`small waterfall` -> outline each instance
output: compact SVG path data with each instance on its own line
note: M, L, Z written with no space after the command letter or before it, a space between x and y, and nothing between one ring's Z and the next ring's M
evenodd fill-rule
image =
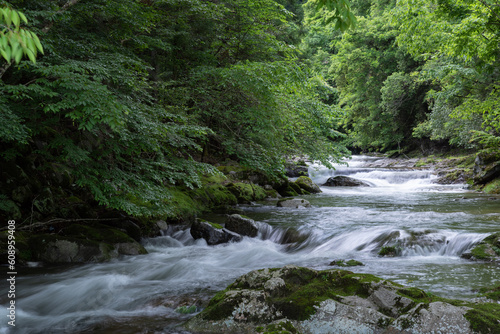
M341 254L352 254L358 252L377 254L384 247L394 247L396 255L405 257L424 256L438 256L457 257L473 247L486 237L489 234L475 233L467 233L431 231L417 231L393 230L377 228L363 231L355 231L335 236L326 242L316 247L311 253L317 254L333 252Z
M374 161L381 158L362 156L357 156L345 162L349 165L339 164L335 165L335 169L331 170L319 165L312 164L309 168L309 173L314 182L321 185L325 183L328 178L336 176L347 176L367 182L376 186L384 186L408 184L429 184L437 177L429 171L406 169L377 168L367 167Z

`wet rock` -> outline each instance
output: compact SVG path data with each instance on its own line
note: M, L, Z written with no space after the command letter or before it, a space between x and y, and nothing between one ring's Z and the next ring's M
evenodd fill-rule
M61 236L42 234L30 239L31 251L34 257L30 260L41 261L47 263L83 263L104 262L122 255L133 255L146 254L147 252L141 245L131 239L130 242L116 243L113 244L100 241L87 240Z
M353 259L347 261L343 260L335 260L330 263L331 266L350 267L355 266L363 266L365 265L361 262L360 262Z
M317 311L311 318L296 325L296 327L302 333L326 334L335 333L375 333L383 331L380 324L388 322L392 319L371 308L354 307L337 302L333 300L325 300L317 307ZM362 323L359 319L363 319Z
M255 222L251 219L243 217L239 214L227 215L227 220L225 226L225 228L231 231L239 234L243 236L256 237L258 233L258 228Z
M470 308L466 307L458 307L447 303L439 302L435 302L428 304L419 304L408 312L408 314L400 316L391 327L410 333L443 333L466 334L473 333L469 322L464 316Z
M285 199L280 199L277 203L278 208L279 207L296 208L303 207L311 207L309 201L299 198L283 198Z
M372 186L369 183L359 180L346 176L334 176L336 177L331 177L322 185L324 186L339 187L339 186L346 187L368 187Z
M267 195L264 189L256 184L252 184L239 182L234 182L236 183L231 183L226 186L227 190L229 190L236 198L239 203L249 203L255 200L263 200Z
M305 176L300 176L295 182L300 188L310 193L318 193L322 192L319 187L319 186L314 183L309 177Z
M389 289L385 287L380 287L373 292L367 299L377 305L379 309L384 310L384 313L389 315L396 318L399 314L410 306L414 304L414 302L408 298L401 296L396 293L394 289Z
M155 222L156 227L161 231L169 229L168 228L168 224L163 220L159 220Z
M491 181L496 178L500 178L500 154L496 152L490 153L482 152L477 154L473 171L473 178L475 184L485 184Z
M489 235L478 244L469 251L462 254L462 258L473 260L483 260L495 262L500 262L500 232Z
M191 227L190 232L194 239L198 239L202 238L205 239L208 245L215 245L230 242L238 242L242 240L241 236L222 227L222 226L215 224L199 219L197 219Z
M285 175L288 177L293 177L308 176L308 166L303 162L296 163L290 162L285 165Z
M391 282L382 280L374 276L365 274L355 274L349 271L335 270L314 271L310 269L289 265L282 268L256 270L240 277L224 291L218 293L201 313L189 320L185 326L191 331L198 333L255 333L263 330L306 334L331 333L383 333L387 334L406 333L473 333L470 321L472 310L477 318L488 317L483 308L470 303L466 306L456 306L465 303L461 301L444 302L431 300L422 290L414 288L406 288ZM495 332L496 326L494 320L492 324L482 323L484 332Z

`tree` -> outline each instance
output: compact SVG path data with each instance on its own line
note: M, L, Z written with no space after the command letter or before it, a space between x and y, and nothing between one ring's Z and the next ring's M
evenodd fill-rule
M34 32L21 28L21 21L28 23L26 16L21 12L12 9L5 4L4 7L0 9L0 54L9 65L12 60L19 64L23 56L27 56L33 63L36 63L36 57L38 52L43 53L43 48L38 37ZM3 72L3 70L0 74L0 79Z

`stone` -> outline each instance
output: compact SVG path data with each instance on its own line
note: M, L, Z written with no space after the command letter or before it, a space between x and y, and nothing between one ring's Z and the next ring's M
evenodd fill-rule
M225 226L225 228L231 231L239 234L243 236L256 237L258 233L258 227L256 223L251 219L243 217L238 214L227 215L227 220Z
M304 207L306 208L311 206L309 201L299 198L283 198L285 199L280 199L277 203L278 208L279 207L294 208Z
M363 334L382 332L382 324L391 320L391 318L371 308L354 307L331 300L324 300L317 308L317 312L309 319L300 323L295 326L302 333L326 334L335 333Z
M288 177L293 177L308 176L308 167L303 165L289 164L288 163L285 167L285 175Z
M191 234L194 239L198 239L202 238L205 239L208 245L214 245L231 242L238 242L242 240L242 236L226 229L219 225L215 224L199 219L197 219L192 225L190 231Z
M398 318L391 327L410 333L443 333L466 334L473 333L469 321L463 316L471 308L454 306L450 304L442 302L434 302L427 305L420 303L412 309L406 314Z
M189 320L185 325L188 330L198 333L255 333L260 332L318 334L341 333L399 334L420 333L451 333L466 334L473 333L470 312L474 312L475 318L492 317L477 303L467 303L467 306L456 306L464 301L453 301L449 303L431 300L422 290L404 287L368 274L359 274L336 269L319 271L290 265L280 268L255 270L238 278L223 291L217 294L203 311ZM481 332L488 333L497 332L496 322L483 322ZM412 299L422 301L418 303Z
M318 185L315 184L309 177L305 176L300 176L295 182L301 189L305 190L310 193L320 193L322 192Z
M408 298L398 295L394 290L383 287L381 287L376 290L369 296L368 300L379 307L379 309L385 310L385 312L390 313L391 316L396 317L400 314L401 310L408 308L408 306L414 304L413 301Z
M473 178L475 184L485 184L491 181L496 178L500 177L500 154L496 153L488 153L482 152L477 154L473 171Z
M168 224L163 220L159 220L155 222L155 223L157 227L160 231L165 230L169 229L168 228Z
M346 187L368 187L372 186L369 183L346 176L337 176L333 177L330 177L322 186L341 187L339 186Z

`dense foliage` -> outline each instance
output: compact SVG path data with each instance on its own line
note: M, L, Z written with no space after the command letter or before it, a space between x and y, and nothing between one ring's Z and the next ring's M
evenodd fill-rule
M335 107L321 102L320 93L325 84L296 57L302 26L301 1L246 0L157 0L65 1L13 0L0 2L2 10L14 9L28 18L27 31L40 38L41 44L29 42L29 50L45 52L35 62L21 61L15 55L16 66L8 56L0 62L0 141L3 178L0 208L15 217L36 209L44 214L46 203L55 192L63 191L66 198L87 190L99 204L135 215L171 215L172 186L191 188L200 186L200 175L216 171L211 164L232 160L273 177L282 174L284 157L296 154L306 154L327 164L347 153L344 146L338 144L338 113ZM333 14L345 29L353 19L345 9L345 3L341 12ZM23 177L32 180L26 186L18 183ZM27 56L34 61L34 52Z
M500 9L493 1L403 0L143 0L80 1L0 0L0 147L2 176L0 209L16 217L36 209L43 213L50 194L61 192L63 197L87 191L97 203L136 215L171 215L174 192L180 187L200 187L200 175L217 172L212 165L238 163L274 178L282 174L285 157L304 154L327 165L348 154L346 146L357 150L402 152L419 147L424 153L437 144L498 151L500 133L499 46ZM33 180L21 187L19 180Z
M333 30L333 26L321 24L316 11L310 8L306 10L307 34L303 39L304 56L331 85L331 103L343 109L343 130L349 134L348 145L365 150L396 150L400 152L418 147L426 153L432 142L470 148L478 143L478 137L484 143L484 136L494 136L487 142L492 143L499 134L500 116L498 112L497 74L499 69L498 56L498 26L500 14L497 4L489 1L405 0L359 0L352 2L352 9L358 17L356 28L343 33Z

